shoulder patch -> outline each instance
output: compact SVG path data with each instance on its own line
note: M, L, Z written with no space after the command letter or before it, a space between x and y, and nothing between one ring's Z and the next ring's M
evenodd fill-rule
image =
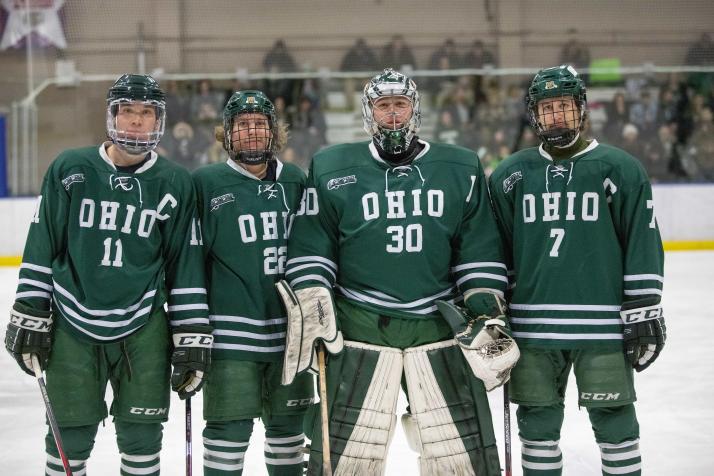
M343 186L351 184L357 183L357 179L355 175L347 176L336 178L329 180L327 184L327 190L335 190Z
M516 182L522 179L522 171L516 171L508 177L503 181L503 189L504 193L510 192L513 188Z
M70 187L73 183L85 182L85 178L84 174L80 173L76 173L68 176L61 181L64 188L68 191Z
M210 204L210 211L212 212L217 210L221 206L228 203L235 201L235 197L233 193L228 193L211 199Z

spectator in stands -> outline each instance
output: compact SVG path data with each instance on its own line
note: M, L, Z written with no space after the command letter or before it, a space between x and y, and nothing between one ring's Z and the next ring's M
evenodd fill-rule
M290 122L292 135L289 145L295 149L296 154L300 157L305 157L310 158L322 147L326 144L326 134L327 128L324 114L308 97L304 96L299 99L297 108Z
M461 145L461 132L459 127L455 122L454 118L451 111L447 109L440 111L438 122L435 129L434 136L434 141L457 145Z
M265 54L263 61L263 71L276 73L291 72L295 72L297 68L296 62L287 47L283 39L277 39L271 49Z
M481 40L475 40L464 56L462 63L462 67L467 68L473 68L478 69L487 66L497 66L497 63L494 54L486 48Z
M640 137L647 142L653 139L657 131L658 105L657 99L653 97L648 89L641 90L639 100L631 105L629 115L630 122L636 126L640 132Z
M455 69L461 67L461 59L457 52L455 43L452 38L448 38L444 42L431 56L429 63L429 69L433 70L444 69L444 65L447 65L448 69ZM447 61L444 61L443 58L447 58Z
M389 67L402 69L404 65L408 65L413 69L417 69L417 64L411 49L406 43L403 36L399 34L393 36L390 42L385 45L382 52L381 61L381 67L385 68L389 68Z
M639 130L633 123L626 123L623 128L621 134L621 138L618 144L618 146L642 162L644 155L644 146L639 137Z
M472 91L468 89L468 84L457 84L450 93L444 100L443 109L450 112L452 122L456 128L461 129L467 125L473 119L473 109L474 105Z
M356 39L355 43L353 45L344 55L340 67L341 71L350 71L371 72L375 71L380 67L376 55L371 47L367 45L365 39L360 37Z
M696 42L690 46L687 52L685 60L685 64L692 66L707 66L714 65L714 42L709 33L703 33Z
M686 164L685 168L692 178L700 180L714 181L714 120L711 107L703 107L697 118L694 130L686 150Z
M621 135L624 127L629 121L629 106L626 101L624 93L618 92L613 97L612 102L606 105L606 113L607 121L603 129L603 133L608 143L617 144L621 139Z
M675 175L672 171L674 165L673 162L676 151L676 140L674 132L674 126L670 124L664 124L658 127L657 136L652 142L645 144L645 148L644 155L641 160L652 182L667 181L671 181L676 179Z
M167 125L170 126L178 122L187 120L190 112L190 105L191 99L180 87L177 81L172 80L165 82L166 100L166 107Z
M175 162L190 170L194 170L205 161L205 152L208 147L208 143L201 137L196 135L192 126L188 123L183 121L175 124L171 129L171 133L166 135L162 141L159 152L163 155L170 157Z
M213 123L217 121L219 116L219 111L222 111L222 95L218 94L213 88L211 81L207 79L202 79L197 84L197 90L191 99L190 112L190 120L193 122L208 122Z
M580 42L578 31L574 27L567 30L568 38L560 53L560 60L561 64L568 64L574 66L577 71L581 71L590 66L590 61L591 57L589 48ZM580 73L582 78L586 83L589 75Z

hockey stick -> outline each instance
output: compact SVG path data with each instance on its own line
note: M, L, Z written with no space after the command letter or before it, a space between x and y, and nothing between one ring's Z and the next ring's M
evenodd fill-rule
M192 426L191 399L190 397L185 400L185 417L186 459L186 476L192 476Z
M327 397L326 378L325 347L323 343L319 342L317 347L319 378L319 384L321 415L322 441L323 465L323 476L332 476L329 434L329 423Z
M64 451L58 424L54 415L54 414L47 391L44 379L42 375L42 370L36 355L32 353L31 359L33 370L38 381L46 409L47 420L48 420L60 458L64 468L66 476L72 476L72 473L69 461Z
M503 387L504 397L504 435L505 457L505 476L512 476L512 465L511 442L511 428L510 405L508 387L508 383L504 383Z

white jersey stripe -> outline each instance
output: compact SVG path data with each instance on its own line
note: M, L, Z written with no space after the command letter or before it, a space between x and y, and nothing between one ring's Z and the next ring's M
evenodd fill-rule
M251 339L256 340L267 340L284 338L287 334L285 332L281 332L268 334L261 334L249 332L241 331L237 331L217 329L213 331L213 335L221 335L233 337L242 337Z
M185 304L183 305L178 305L168 306L168 312L176 312L192 310L208 310L208 304Z
M659 289L655 288L646 288L644 289L624 290L624 294L627 296L648 295L649 294L660 295L661 297L662 293L663 292Z
M289 283L291 288L295 287L299 283L307 281L317 281L323 284L330 289L332 289L332 284L325 278L319 275L306 275L301 277L300 277L293 280Z
M207 294L207 292L206 288L175 288L170 291L171 296L172 295L195 294Z
M50 299L51 295L52 294L48 292L34 291L24 291L26 292L22 292L16 293L15 298L16 300L19 299L27 297L38 297L43 298Z
M466 263L450 268L453 273L461 271L465 269L484 268L491 267L495 267L505 269L507 269L506 265L502 263L498 262L474 262L470 263Z
M223 315L210 315L209 318L212 321L229 322L242 323L251 325L256 326L264 326L284 324L287 323L287 318L282 317L263 320L253 319L241 316Z
M99 317L108 316L112 314L123 315L133 312L141 306L146 299L154 297L156 294L156 290L152 290L145 293L138 302L124 309L99 310L89 309L84 306L68 291L61 286L55 281L53 281L54 287L57 292L66 297L80 310L87 314Z
M473 279L482 278L495 280L505 282L503 283L508 283L508 279L506 276L489 273L470 273L460 278L456 281L456 285L459 286L464 282Z
M116 335L108 337L98 335L91 332L79 326L70 319L68 318L65 320L81 332L95 339L105 341L116 340L131 334L138 330L140 327L133 328L123 333Z
M287 270L285 274L286 275L308 268L319 267L324 269L331 275L333 279L336 279L336 275L334 271L330 268L320 263L310 263L291 267Z
M239 344L217 343L214 342L212 348L215 349L238 350L254 352L262 352L267 353L276 352L280 352L284 351L285 347L284 345L275 346L269 347L264 347L248 345Z
M515 310L538 311L602 311L619 312L622 306L618 305L584 305L554 304L510 304L508 308Z
M438 298L451 293L454 291L453 286L434 295L416 300L411 302L401 303L393 303L378 299L375 297L368 296L359 291L354 290L337 285L337 286L340 291L356 300L373 304L388 308L403 309L407 309L432 304L433 301Z
M25 263L23 262L20 267L20 269L24 269L23 268L47 274L52 275L52 269L47 267L37 265L29 263Z
M622 340L622 334L606 333L602 333L598 334L594 333L582 334L574 334L558 333L524 332L514 331L512 336L520 338L525 338L549 340Z
M290 267L294 264L299 263L312 262L316 262L323 263L331 267L335 272L339 269L335 262L323 257L319 256L305 256L303 257L293 258L288 260L286 263L286 267Z
M34 280L32 279L22 278L20 279L19 280L19 284L24 284L28 285L49 291L51 292L53 289L52 285L45 283L41 281Z
M90 325L109 328L120 328L129 325L135 321L136 319L149 313L151 309L151 305L145 307L138 310L131 318L121 321L109 321L98 319L89 319L79 315L76 311L69 307L63 302L58 300L56 301L67 316Z
M639 274L637 275L624 275L624 282L630 281L651 280L655 280L663 283L663 276L656 274Z
M589 319L545 318L511 317L509 319L510 323L523 324L536 324L559 325L591 325L595 326L604 325L617 325L622 324L622 319Z

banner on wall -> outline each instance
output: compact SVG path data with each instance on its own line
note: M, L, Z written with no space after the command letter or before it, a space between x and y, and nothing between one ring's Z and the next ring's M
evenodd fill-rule
M33 45L44 46L54 46L64 50L67 46L59 11L64 4L65 0L1 0L0 26L1 30L0 50L11 48L20 48L25 46L26 41L33 41Z

